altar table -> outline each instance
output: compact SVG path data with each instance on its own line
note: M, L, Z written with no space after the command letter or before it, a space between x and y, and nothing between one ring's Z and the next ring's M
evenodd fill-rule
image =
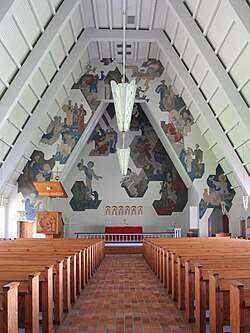
M104 238L108 241L127 241L142 240L143 227L141 226L107 226L105 227L105 231L106 237Z

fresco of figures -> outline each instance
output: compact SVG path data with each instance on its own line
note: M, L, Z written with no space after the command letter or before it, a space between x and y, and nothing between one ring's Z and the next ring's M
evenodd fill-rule
M130 197L143 197L148 187L148 183L151 181L159 181L163 184L159 194L160 198L153 201L153 206L158 215L170 215L175 211L182 211L187 203L187 189L178 173L165 149L159 139L148 119L139 105L137 105L133 112L131 126L133 130L140 130L141 135L135 135L130 145L131 152L130 156L136 168L141 170L138 174L129 168L126 176L122 178L121 185L126 191Z
M113 70L110 70L105 73L103 69L98 71L96 66L90 63L86 67L84 72L81 76L77 83L73 85L72 89L80 89L81 92L86 99L93 113L95 112L103 99L111 99L112 95L110 85L110 81L114 80L118 83L120 83L122 78L122 74L117 67ZM150 81L152 81L156 78L161 76L164 70L164 68L160 61L155 59L149 59L148 61L141 63L143 64L139 67L135 65L126 65L126 69L130 72L131 79L135 79L136 85L137 85L136 98L146 100L148 101L147 92L149 88ZM103 64L110 64L110 61L104 61ZM128 80L126 77L126 81Z
M89 63L86 67L84 72L77 83L73 85L72 89L80 89L80 90L86 99L93 113L97 109L102 100L110 98L110 94L111 94L109 82L105 79L106 75L102 69L98 74L97 67Z
M164 132L173 146L175 150L177 150L175 144L181 145L181 148L185 147L184 146L184 137L191 131L191 127L193 124L193 118L189 110L187 110L185 106L180 109L181 110L176 110L174 109L169 112L168 122L162 121L161 124L162 127Z
M94 179L97 181L103 177L98 175L94 172L94 161L88 161L85 165L82 159L77 165L78 171L82 171L83 175L84 181L76 181L71 189L73 196L70 202L70 205L73 211L84 211L87 209L97 209L102 201L99 199L99 195L97 191L93 189L92 180Z
M216 169L216 173L213 175L209 175L207 179L207 183L208 187L204 189L203 196L199 204L199 214L201 219L207 208L219 208L223 207L228 213L232 205L232 201L235 195L235 191L231 188L231 184L226 176L221 166L219 164Z
M54 145L55 151L53 155L53 159L61 164L65 164L70 155L84 130L85 126L85 117L87 113L82 104L78 105L78 103L73 103L73 106L71 100L69 100L67 105L66 103L62 108L66 115L64 119L60 116L55 116L49 125L47 129L45 135L44 133L40 141L40 142L46 145Z
M90 151L89 156L107 156L116 152L117 139L118 135L116 130L113 129L116 127L116 123L114 105L110 103L107 108L105 113L102 115L101 119L93 131L86 143L94 145L93 149Z
M187 147L186 149L182 149L181 154L180 152L179 158L187 172L189 176L192 181L197 178L201 178L203 176L205 169L204 163L202 163L203 161L203 152L200 148L199 144L197 142L194 149L191 147Z
M19 176L18 183L18 192L21 192L24 198L23 200L25 216L27 220L34 220L36 216L36 211L43 211L45 208L45 204L43 198L39 197L34 185L33 186L33 181L48 181L52 179L53 174L52 170L55 164L55 162L52 158L47 161L44 157L44 153L40 151L35 150L31 156L30 161L28 162L23 170L23 174Z

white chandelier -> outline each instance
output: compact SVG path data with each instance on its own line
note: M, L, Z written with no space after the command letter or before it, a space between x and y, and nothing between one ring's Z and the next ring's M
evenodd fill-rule
M117 148L117 152L118 160L122 176L126 176L127 174L129 160L130 154L130 148Z
M117 121L118 128L120 132L126 132L129 130L132 114L133 107L135 98L136 88L135 80L132 80L130 84L129 83L125 83L123 82L118 84L114 81L111 81L111 87L114 103Z
M248 205L249 199L248 195L243 195L242 199L243 201L243 206L246 211L248 209Z
M123 57L122 82L118 84L112 80L111 83L111 88L113 97L118 129L122 133L123 139L123 146L121 149L117 148L117 154L120 168L123 176L126 176L128 167L130 152L130 148L124 148L125 132L129 131L132 114L136 91L136 87L135 80L132 80L131 83L125 83L125 72L126 50L125 32L126 30L126 0L123 0Z

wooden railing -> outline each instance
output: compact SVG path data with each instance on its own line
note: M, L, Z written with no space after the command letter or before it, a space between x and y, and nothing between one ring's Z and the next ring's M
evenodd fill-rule
M118 233L111 234L111 233L105 234L107 233L91 233L79 232L75 232L76 238L100 238L105 239L105 243L120 242L126 242L141 243L144 237L145 238L178 238L182 237L181 232L182 228L174 228L172 229L167 229L167 230L163 232L133 233L120 234Z

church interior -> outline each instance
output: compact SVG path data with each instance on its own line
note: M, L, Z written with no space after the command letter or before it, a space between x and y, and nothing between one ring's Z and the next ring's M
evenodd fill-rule
M146 332L249 333L250 278L248 250L250 233L250 0L1 0L0 5L0 298L0 333L128 332Z

